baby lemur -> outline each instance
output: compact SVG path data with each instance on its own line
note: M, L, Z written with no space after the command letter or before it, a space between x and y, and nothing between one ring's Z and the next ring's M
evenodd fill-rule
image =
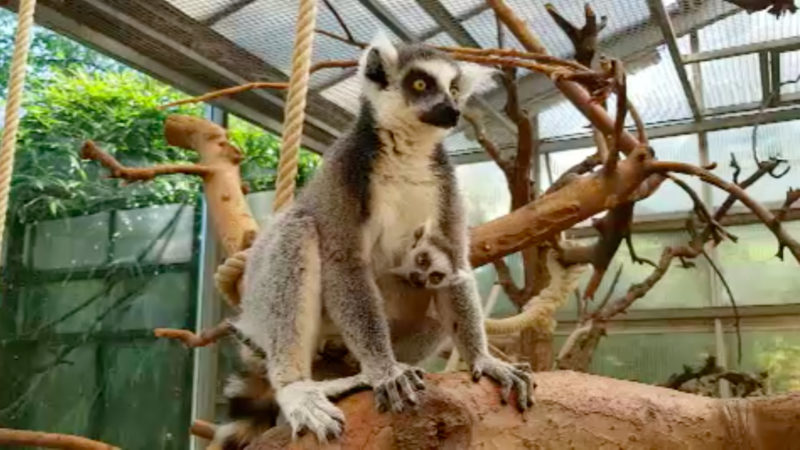
M477 287L468 262L468 239L464 213L453 168L441 144L448 131L455 126L469 96L487 86L494 71L476 65L457 63L446 55L423 45L395 46L380 34L362 54L357 75L362 83L360 108L354 124L325 154L324 163L290 208L278 215L273 225L258 236L250 251L244 277L242 312L234 325L266 352L265 363L258 370L265 371L281 412L295 433L308 429L322 441L341 435L345 416L328 398L350 382L312 381L312 362L320 333L330 321L360 365L361 374L349 380L372 387L378 409L400 411L417 403L417 392L425 388L420 370L412 366L428 355L403 350L424 332L439 339L449 333L477 381L484 374L500 384L504 401L516 389L519 408L526 408L531 404L530 373L489 355ZM434 299L436 320L422 320L432 296L417 288L419 302L399 295L387 281L414 243L414 231L424 222L443 244L451 272L465 278L438 288ZM248 435L224 426L218 442L231 435ZM432 284L439 279L430 272L416 284Z
M437 289L451 286L461 282L469 282L471 275L467 270L458 270L454 263L454 250L449 241L443 236L437 234L429 220L415 230L411 247L403 254L400 265L391 269L392 273L413 286L418 288Z

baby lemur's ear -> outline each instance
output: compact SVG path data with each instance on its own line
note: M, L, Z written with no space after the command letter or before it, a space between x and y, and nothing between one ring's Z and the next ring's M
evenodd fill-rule
M459 91L462 98L467 99L470 95L483 93L491 89L495 86L494 76L501 72L497 69L482 65L466 62L460 62L459 65L461 73Z
M398 57L397 49L392 43L384 32L380 31L365 50L361 57L359 65L359 70L364 78L374 83L381 89L385 89L389 84L390 79L396 72Z

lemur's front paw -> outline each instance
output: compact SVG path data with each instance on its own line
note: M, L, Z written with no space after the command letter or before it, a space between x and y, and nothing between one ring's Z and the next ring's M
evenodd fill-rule
M382 413L390 409L396 412L402 411L406 405L414 406L418 404L416 392L426 389L423 380L424 371L419 368L400 363L397 363L389 372L373 384L374 396L377 409Z
M306 430L315 434L317 438L322 444L331 439L336 439L341 435L345 420L343 413L329 400L319 383L312 381L300 381L289 384L276 392L276 400L291 427L293 439Z
M475 359L471 367L472 377L475 382L479 381L482 375L487 376L497 382L502 387L501 396L503 403L509 403L512 388L516 390L517 396L517 406L522 412L534 404L533 393L535 385L532 377L530 365L526 363L522 364L510 364L499 360L489 355Z

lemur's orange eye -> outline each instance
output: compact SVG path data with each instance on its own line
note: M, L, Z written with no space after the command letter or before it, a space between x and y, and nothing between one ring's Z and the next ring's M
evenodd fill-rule
M457 86L454 85L450 87L450 93L452 97L457 97L459 93L459 90Z
M413 88L417 91L421 92L425 90L427 86L426 82L424 80L420 79L416 79L413 83Z

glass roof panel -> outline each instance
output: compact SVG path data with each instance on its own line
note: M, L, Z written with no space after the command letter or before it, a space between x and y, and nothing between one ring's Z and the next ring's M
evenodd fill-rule
M763 11L750 14L741 12L703 28L698 32L700 51L706 51L761 42L800 35L800 14L785 14L779 19Z

